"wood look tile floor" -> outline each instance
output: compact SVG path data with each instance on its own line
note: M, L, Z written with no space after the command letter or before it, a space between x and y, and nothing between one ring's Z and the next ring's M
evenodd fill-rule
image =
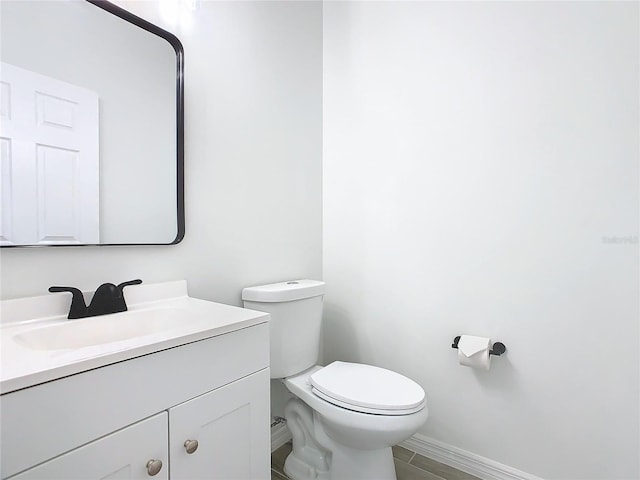
M393 448L394 459L396 470L397 480L480 480L476 477L471 475L430 459L421 455L415 453L402 447L397 446ZM272 461L271 480L289 480L287 476L283 473L284 462L287 456L291 451L291 442L288 442L272 453Z

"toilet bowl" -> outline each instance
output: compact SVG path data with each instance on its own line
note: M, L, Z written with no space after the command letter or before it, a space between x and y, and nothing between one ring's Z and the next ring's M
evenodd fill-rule
M366 365L335 362L327 367L315 366L300 374L283 379L284 386L296 397L285 406L285 417L292 432L294 449L285 462L285 473L295 480L327 479L340 480L363 479L396 479L391 447L413 435L426 421L428 413L423 391L420 399L419 386L410 380L397 374L397 380L404 379L409 388L418 387L409 403L401 390L396 390L395 402L393 392L384 388L393 386L393 381L386 385L384 372L395 373ZM376 373L381 374L378 393L385 393L387 398L386 407L394 406L393 410L351 404L343 398L320 397L312 379L316 373L324 374L324 380L331 381L341 377L333 371L336 367L359 370L372 369L367 378L354 378L348 389L353 392L357 389L358 379L365 383L374 378ZM363 391L359 396L358 403L364 403L367 396ZM309 458L322 460L310 464ZM370 400L382 400L374 395ZM306 409L308 414L300 414Z
M285 473L294 480L395 480L396 476L391 447L413 435L427 420L428 412L424 390L416 382L395 372L382 368L358 363L334 362L324 367L317 365L319 339L324 283L311 280L299 280L243 289L243 298L245 307L270 313L271 353L271 377L280 379L293 396L285 407L284 415L293 438L292 451L285 461Z

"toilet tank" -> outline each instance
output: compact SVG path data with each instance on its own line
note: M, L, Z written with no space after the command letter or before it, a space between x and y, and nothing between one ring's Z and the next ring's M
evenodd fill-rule
M318 363L323 297L325 289L324 282L312 280L297 280L285 282L245 288L242 292L244 307L271 314L270 325L270 368L271 378L284 378L303 371Z

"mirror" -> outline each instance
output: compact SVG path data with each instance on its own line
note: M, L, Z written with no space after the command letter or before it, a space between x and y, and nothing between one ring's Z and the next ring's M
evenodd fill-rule
M178 243L184 237L183 98L183 50L180 41L172 34L104 0L1 0L0 5L0 150L1 154L0 197L2 204L0 223L0 243L3 247L77 245L154 245Z

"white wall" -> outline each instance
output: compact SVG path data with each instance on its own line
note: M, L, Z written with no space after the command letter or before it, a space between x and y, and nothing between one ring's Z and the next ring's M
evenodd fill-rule
M419 433L535 475L551 479L635 479L639 477L639 306L638 233L639 71L638 2L327 2L324 6L324 278L328 285L325 307L325 358L366 362L394 369L415 379L426 389L431 417ZM457 366L453 337L464 333L488 336L507 344L507 356L495 360L489 373Z
M185 47L186 143L186 238L180 245L163 247L86 247L1 249L1 298L45 294L50 285L72 285L92 290L102 282L118 282L134 278L149 282L186 278L192 296L240 305L240 292L244 286L301 277L321 277L321 127L322 10L319 2L205 2L192 19L191 28L175 30ZM118 2L160 26L165 25L158 14L158 2Z

